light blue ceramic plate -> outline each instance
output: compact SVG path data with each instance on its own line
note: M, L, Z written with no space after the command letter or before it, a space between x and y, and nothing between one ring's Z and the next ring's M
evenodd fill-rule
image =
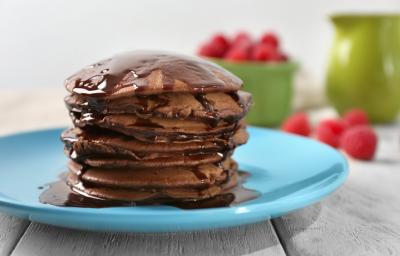
M244 186L259 191L262 195L258 198L232 207L192 210L184 210L168 206L119 207L95 209L91 208L61 207L41 204L38 200L41 190L37 188L55 180L61 171L65 171L66 158L63 154L63 146L59 139L61 129L45 130L14 135L0 138L0 209L13 215L39 222L65 227L92 230L146 232L181 231L227 227L256 222L283 215L311 204L322 199L339 187L346 179L348 172L346 160L339 152L316 141L271 130L258 128L249 128L250 139L247 144L238 148L234 157L239 163L241 169L249 171L251 174Z

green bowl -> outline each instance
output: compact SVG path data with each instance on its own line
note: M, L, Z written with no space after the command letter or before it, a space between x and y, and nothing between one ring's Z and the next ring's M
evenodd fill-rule
M249 112L246 118L247 123L258 126L265 126L274 127L279 126L286 117L291 113L291 109L293 86L293 78L298 65L292 62L278 63L268 63L246 62L235 63L217 59L213 59L214 62L241 78L244 83L244 90L252 93L253 101L254 103Z

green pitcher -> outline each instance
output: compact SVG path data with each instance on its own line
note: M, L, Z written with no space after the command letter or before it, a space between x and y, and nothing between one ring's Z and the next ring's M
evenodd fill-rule
M394 120L400 108L400 15L335 15L331 17L334 24L336 33L335 38L331 52L327 75L327 90L328 98L340 114L351 108L358 107L364 109L372 122L389 122Z

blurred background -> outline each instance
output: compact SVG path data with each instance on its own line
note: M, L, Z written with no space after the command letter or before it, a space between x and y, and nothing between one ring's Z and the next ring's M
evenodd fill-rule
M278 1L262 0L225 0L181 1L177 0L115 1L102 0L76 1L64 1L42 0L38 1L0 0L0 7L0 88L12 89L62 87L63 79L83 66L118 52L133 49L164 49L188 53L194 53L201 42L213 33L219 31L230 34L242 29L258 36L265 31L274 30L282 39L282 47L292 58L301 63L301 70L310 86L322 87L329 51L333 36L333 28L328 18L330 14L341 12L400 12L400 0L338 0L324 1L312 0L298 1L282 0Z

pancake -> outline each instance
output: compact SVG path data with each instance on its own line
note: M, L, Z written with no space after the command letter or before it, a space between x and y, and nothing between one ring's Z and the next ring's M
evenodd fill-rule
M72 186L72 190L85 196L103 199L133 202L140 204L146 204L146 202L156 204L179 200L185 201L186 200L194 201L201 200L210 199L223 193L224 191L237 185L237 174L235 171L230 178L224 183L219 186L212 186L205 188L196 189L186 188L168 188L152 189L148 190L144 189L127 189L121 188L99 187L88 187L78 181L78 176L70 173L68 178L68 182L76 183L76 185Z
M145 119L132 114L114 114L110 115L107 115L100 117L85 115L80 116L80 118L73 118L73 122L76 127L96 126L122 133L129 136L134 136L138 134L145 136L171 136L175 137L180 136L185 136L196 135L201 136L219 134L226 132L232 132L237 128L236 123L228 123L222 122L218 126L210 128L206 123L199 121L168 119L163 119L156 117L152 117Z
M232 121L241 119L247 111L251 102L251 97L249 93L243 92L235 92L225 93L217 92L215 93L201 94L179 93L166 93L157 95L125 97L112 100L96 99L79 95L70 95L65 98L65 102L70 111L77 113L88 113L94 116L102 114L135 114L144 118L154 115L163 118L191 119L194 120L206 120L217 123L219 120Z
M134 95L145 95L158 94L166 92L186 92L193 93L222 92L236 91L240 89L243 82L238 78L224 69L208 61L195 57L156 51L133 51L115 55L115 56L93 64L83 69L65 80L65 86L70 93L103 98L113 98L128 97Z
M115 157L103 156L88 156L72 155L74 151L70 156L71 159L79 163L87 164L87 165L95 167L112 168L119 168L128 167L132 168L143 167L164 167L183 166L181 165L190 166L196 166L202 164L212 163L216 163L226 158L227 156L219 153L205 154L181 155L161 156L151 159L142 160L138 160L130 158L124 158L119 156Z
M97 133L85 132L78 128L66 130L62 133L61 138L64 143L69 155L73 151L79 155L116 155L133 158L139 160L153 159L159 156L183 155L217 153L225 154L225 152L233 149L238 145L244 144L248 138L248 134L244 128L238 129L233 136L226 140L218 138L210 137L206 140L202 141L198 140L190 140L185 142L177 141L173 143L157 142L149 143L143 142L132 137L120 134L103 132Z
M193 167L186 166L161 168L115 168L111 169L90 167L85 167L71 160L68 165L70 171L79 176L80 180L88 183L110 187L131 188L146 188L169 187L206 187L222 183L227 177L225 171L236 167L236 164L230 159L226 159L220 165L210 164L206 164Z
M158 167L179 166L183 165L190 166L194 166L202 164L219 162L223 160L228 156L232 154L232 150L239 144L244 143L247 139L247 132L243 128L237 131L237 135L232 137L230 142L216 141L206 144L207 148L200 142L176 143L146 143L133 139L127 139L127 136L121 135L91 135L79 129L74 129L66 130L62 135L62 139L66 145L65 150L66 155L75 161L95 167L113 168L128 167Z
M246 143L248 135L244 127L241 127L235 132L233 136L225 140L218 138L212 137L202 140L197 139L185 141L176 141L172 143L158 142L153 142L149 143L138 140L133 137L117 133L113 133L106 130L85 131L79 128L68 129L63 132L61 136L62 141L65 143L67 150L73 150L80 154L96 154L107 155L111 154L130 155L133 157L141 158L145 159L146 154L163 153L192 153L199 152L203 153L212 152L219 152L231 149L239 145Z
M156 171L136 170L108 170L92 168L87 170L82 174L82 166L72 162L69 165L71 170L68 176L68 182L74 191L86 195L94 197L113 200L134 201L142 201L158 199L167 200L177 199L186 200L201 200L211 198L236 185L237 179L236 164L230 160L225 162L224 166L220 167L208 165L200 166L197 174L193 174L191 170L185 169L180 170L168 168ZM175 173L173 178L169 174Z

